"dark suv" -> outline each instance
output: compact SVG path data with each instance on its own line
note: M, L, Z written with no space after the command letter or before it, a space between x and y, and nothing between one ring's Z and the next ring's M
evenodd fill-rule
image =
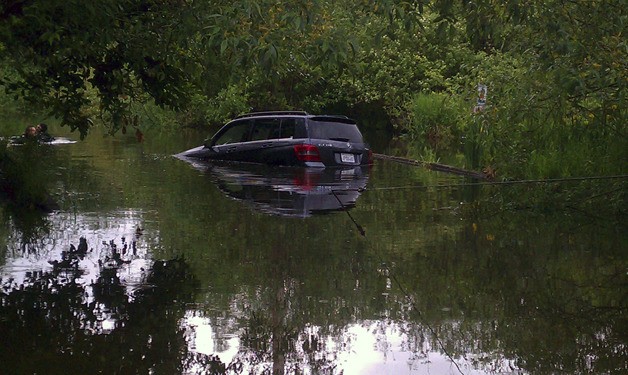
M222 127L212 138L207 140L204 145L186 151L176 156L204 159L212 159L238 161L280 165L316 167L340 167L372 164L372 154L370 148L365 144L355 121L344 116L312 115L305 112L293 111L295 112L257 112L239 116Z

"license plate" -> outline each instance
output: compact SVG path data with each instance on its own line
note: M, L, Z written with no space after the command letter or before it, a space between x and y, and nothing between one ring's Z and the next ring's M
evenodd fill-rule
M342 163L355 163L355 155L353 154L345 153L341 153L340 155Z

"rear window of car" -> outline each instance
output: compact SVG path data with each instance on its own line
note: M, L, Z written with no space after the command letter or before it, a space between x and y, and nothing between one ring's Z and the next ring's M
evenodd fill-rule
M363 139L361 134L356 124L352 123L329 121L322 121L310 120L308 124L308 131L310 138L318 139L333 140L349 142L362 143Z

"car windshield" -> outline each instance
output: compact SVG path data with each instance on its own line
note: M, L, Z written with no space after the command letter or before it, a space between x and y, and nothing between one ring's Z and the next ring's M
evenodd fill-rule
M361 133L355 124L329 121L310 121L308 127L309 134L310 138L332 140L361 143L363 142Z

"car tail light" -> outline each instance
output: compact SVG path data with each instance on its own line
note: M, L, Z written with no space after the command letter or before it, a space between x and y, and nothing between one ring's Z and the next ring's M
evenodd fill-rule
M372 150L369 149L368 152L368 164L371 165L374 163L374 155L372 151Z
M299 161L312 162L320 162L321 158L317 147L313 145L307 144L302 144L300 145L294 145L294 151L296 156Z

